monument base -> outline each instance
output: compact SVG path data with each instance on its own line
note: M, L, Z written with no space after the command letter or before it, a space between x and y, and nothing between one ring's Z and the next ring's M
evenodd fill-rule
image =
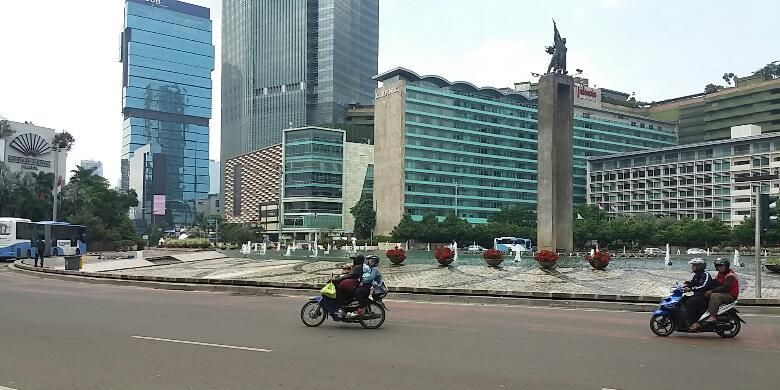
M554 73L541 76L539 83L538 137L537 214L538 219L537 232L537 248L569 253L573 251L573 121L574 79L570 76Z

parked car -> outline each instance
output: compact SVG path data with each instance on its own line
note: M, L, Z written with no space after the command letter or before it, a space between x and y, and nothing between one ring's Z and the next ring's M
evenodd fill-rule
M689 255L700 255L705 254L708 252L706 250L698 248L689 248L686 253Z
M469 245L465 250L466 252L471 253L480 253L486 250L485 249L485 248L479 245Z
M659 248L646 248L645 247L644 252L646 255L658 255L663 254L666 252L665 251Z

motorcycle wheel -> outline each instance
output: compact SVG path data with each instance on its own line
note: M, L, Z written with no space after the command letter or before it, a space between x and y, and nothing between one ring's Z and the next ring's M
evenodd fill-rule
M384 322L386 317L386 313L384 308L380 305L372 301L366 308L364 315L359 318L359 321L362 327L366 329L377 329L382 326Z
M654 314L650 320L650 327L653 333L658 336L662 337L666 337L670 335L674 332L675 325L673 319L668 315L658 314Z
M319 303L315 302L308 302L301 308L301 319L304 325L308 327L318 327L325 321L326 317L326 311Z
M729 328L725 329L716 330L716 332L720 337L725 338L731 338L736 337L739 333L741 329L741 324L739 320L729 314L727 323Z

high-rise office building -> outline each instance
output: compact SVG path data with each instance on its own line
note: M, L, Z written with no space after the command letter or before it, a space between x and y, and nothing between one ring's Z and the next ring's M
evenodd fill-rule
M212 73L214 66L214 47L212 43L212 23L209 9L175 0L126 0L121 59L123 66L123 102L122 187L135 189L139 197L139 206L133 213L141 230L152 221L152 201L164 199L165 207L155 207L155 224L181 225L192 219L196 200L207 198L210 189L209 170L209 121L211 117Z
M378 71L378 0L259 0L255 1L225 0L223 4L222 64L222 141L221 160L225 161L233 157L282 142L282 130L287 128L344 122L347 109L350 104L372 104L376 83L372 78Z
M91 169L95 175L102 176L104 175L103 170L103 165L101 161L89 160L81 160L79 166L85 169Z

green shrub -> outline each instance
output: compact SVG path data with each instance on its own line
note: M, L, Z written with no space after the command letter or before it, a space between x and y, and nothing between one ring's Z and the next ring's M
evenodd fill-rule
M177 239L170 239L165 241L164 247L171 248L209 248L211 245L206 238L188 238L183 240Z
M767 258L766 264L769 265L780 265L780 257L772 257L768 259Z

